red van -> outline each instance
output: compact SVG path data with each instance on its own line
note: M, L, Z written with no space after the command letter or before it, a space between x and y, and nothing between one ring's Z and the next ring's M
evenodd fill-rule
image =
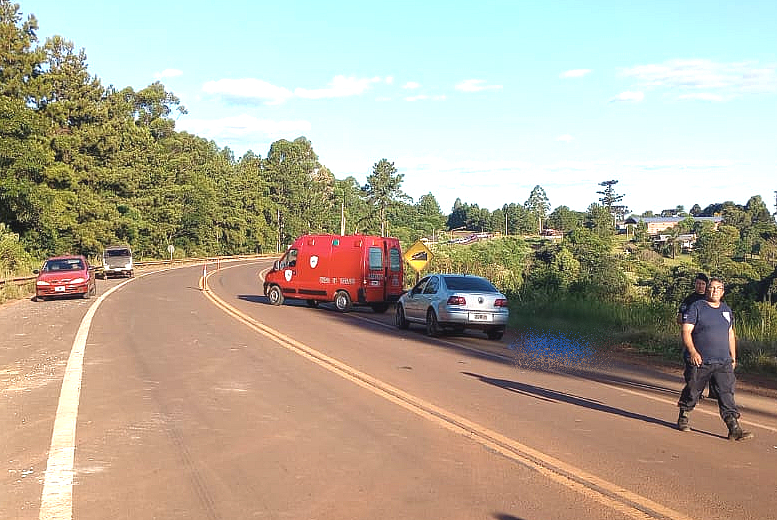
M281 305L286 298L306 300L309 306L315 307L321 302L333 302L339 311L349 311L353 305L369 305L376 312L386 312L390 302L396 301L402 293L403 275L403 265L400 244L397 238L359 235L305 235L296 239L280 260L275 262L272 270L265 275L264 292L272 305Z

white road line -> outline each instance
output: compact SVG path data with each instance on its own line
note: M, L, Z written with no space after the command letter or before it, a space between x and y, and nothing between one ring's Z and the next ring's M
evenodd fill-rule
M73 511L72 494L74 471L75 441L76 425L80 396L85 348L92 320L99 306L108 296L128 283L142 277L163 271L156 271L131 278L110 289L95 300L82 320L76 335L67 363L60 394L54 424L39 512L39 520L71 520Z

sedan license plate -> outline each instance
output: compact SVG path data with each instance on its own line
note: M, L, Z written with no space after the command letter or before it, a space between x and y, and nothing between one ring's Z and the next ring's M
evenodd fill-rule
M489 314L479 313L470 313L470 320L473 321L490 321L490 316Z

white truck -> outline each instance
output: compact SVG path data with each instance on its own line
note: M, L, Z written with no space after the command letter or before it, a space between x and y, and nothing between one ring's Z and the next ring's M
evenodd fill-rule
M131 248L127 245L110 246L104 249L102 256L103 277L107 278L111 276L123 276L132 277L134 274L134 266Z

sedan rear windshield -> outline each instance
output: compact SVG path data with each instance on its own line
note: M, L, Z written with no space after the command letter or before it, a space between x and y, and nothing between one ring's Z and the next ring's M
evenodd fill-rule
M482 278L465 276L444 276L445 282L449 290L454 291L492 292L498 292L496 288L488 281Z

